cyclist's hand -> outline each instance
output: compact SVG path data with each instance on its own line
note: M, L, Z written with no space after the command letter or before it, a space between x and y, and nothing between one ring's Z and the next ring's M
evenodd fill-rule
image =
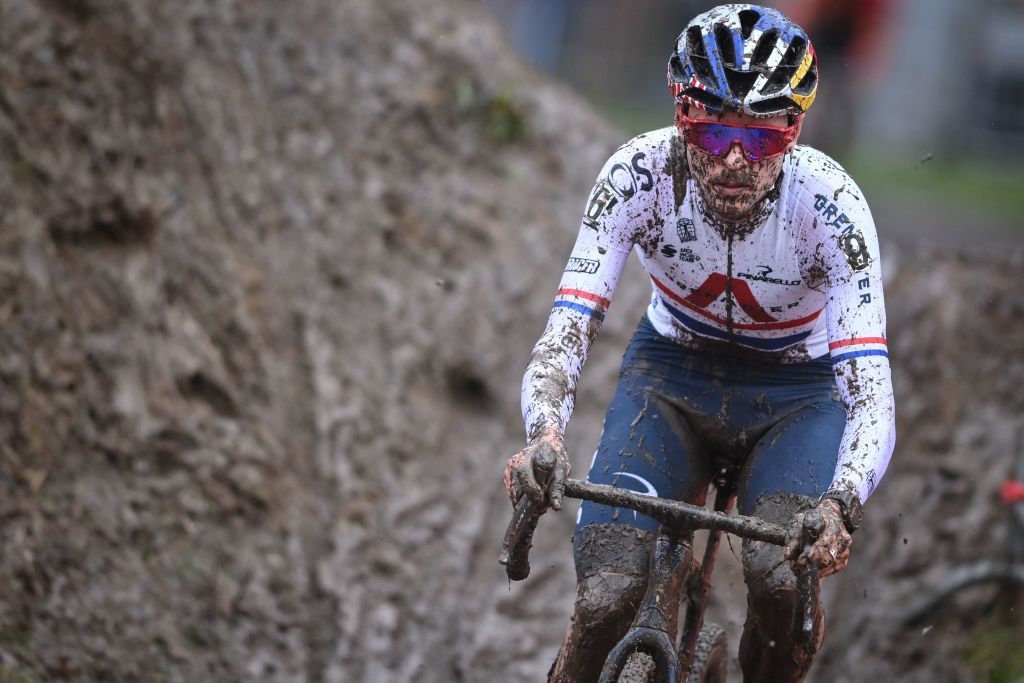
M838 572L845 568L849 560L852 538L844 525L841 508L836 501L827 499L820 502L813 508L797 516L793 536L786 549L787 556L793 559L797 566L806 566L808 562L813 562L818 568L820 577L824 577ZM804 544L805 538L814 538L810 543Z
M542 505L542 510L548 506L558 511L561 507L565 483L570 467L562 436L553 430L549 430L533 440L526 448L509 458L504 473L504 485L514 506L522 496L526 495L536 502ZM544 463L552 465L545 471Z

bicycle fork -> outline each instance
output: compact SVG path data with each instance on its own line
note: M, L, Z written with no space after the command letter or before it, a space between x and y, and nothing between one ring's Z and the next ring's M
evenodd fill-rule
M680 680L680 664L675 645L678 628L683 582L692 569L693 558L692 547L692 532L682 536L669 533L663 525L655 542L650 579L647 590L631 629L609 654L598 683L611 683L616 681L631 654L636 651L642 651L654 658L661 680L675 683Z

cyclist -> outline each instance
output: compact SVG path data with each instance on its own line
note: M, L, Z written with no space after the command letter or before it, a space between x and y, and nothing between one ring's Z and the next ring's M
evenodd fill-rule
M801 645L792 630L796 585L791 563L817 562L821 578L845 568L862 506L884 473L894 445L894 411L886 347L882 283L875 227L861 191L840 166L820 151L796 145L804 115L814 100L818 75L815 53L805 32L778 11L753 5L729 4L698 15L676 40L668 66L669 88L675 99L675 125L637 136L618 149L605 164L592 191L544 333L534 349L524 377L522 400L529 446L509 459L504 482L514 503L523 494L559 510L569 466L563 439L581 369L603 321L628 253L635 249L652 282L653 295L623 359L620 377L589 472L589 480L703 505L710 481L726 470L736 472L738 510L780 523L814 512L821 525L815 543L800 551L797 530L788 550L754 542L744 544L743 559L749 611L739 649L746 681L799 681L805 676L824 635L824 620L818 604L813 643ZM609 649L626 632L646 586L649 549L658 524L642 515L585 502L581 507L573 542L578 584L574 613L549 680L595 681ZM538 482L532 464L541 451L553 452L558 464L550 481Z

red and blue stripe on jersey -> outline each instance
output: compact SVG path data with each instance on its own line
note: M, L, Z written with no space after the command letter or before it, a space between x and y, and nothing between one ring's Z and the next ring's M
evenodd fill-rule
M606 311L610 305L610 300L606 298L583 290L570 288L560 288L557 293L554 304L555 308L564 307L595 318L600 321L604 320Z
M887 340L883 337L861 337L829 342L829 349L833 365L842 361L860 357L877 356L888 357L887 348Z

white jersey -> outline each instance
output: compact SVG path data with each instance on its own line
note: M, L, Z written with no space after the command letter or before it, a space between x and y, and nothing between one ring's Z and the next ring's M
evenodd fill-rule
M588 200L579 235L559 287L547 328L536 346L524 379L522 399L528 437L550 428L563 431L571 415L576 382L612 297L629 252L635 250L653 284L647 313L656 330L690 348L742 353L772 363L803 362L830 354L847 418L832 489L853 489L865 501L885 471L894 446L894 412L885 333L885 316L877 237L869 209L858 187L840 166L822 152L801 145L785 157L780 181L758 214L743 226L721 224L708 212L686 167L684 147L673 126L638 136L617 150L606 163Z

